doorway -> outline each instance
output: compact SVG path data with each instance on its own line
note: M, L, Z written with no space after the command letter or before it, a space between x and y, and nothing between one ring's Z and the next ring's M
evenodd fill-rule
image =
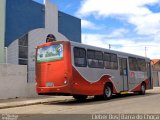
M128 91L128 71L127 62L127 58L125 58L119 57L119 63L120 75L120 79L122 82L121 83L123 84L121 84L123 87L123 91Z

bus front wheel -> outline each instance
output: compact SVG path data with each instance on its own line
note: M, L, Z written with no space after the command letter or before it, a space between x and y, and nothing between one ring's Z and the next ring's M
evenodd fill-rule
M73 95L73 98L77 100L78 101L85 101L87 97L87 95Z
M111 99L112 95L112 88L110 84L106 84L104 87L104 91L103 95L104 99L108 100Z

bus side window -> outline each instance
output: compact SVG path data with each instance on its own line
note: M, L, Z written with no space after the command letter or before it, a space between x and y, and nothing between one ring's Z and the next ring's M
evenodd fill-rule
M116 54L111 54L111 69L118 69L117 56Z
M144 59L137 58L139 59L137 59L138 65L138 70L141 71L145 72L146 70L146 63Z
M96 64L94 60L94 51L92 50L87 50L87 56L88 66L92 68L93 66L93 69L96 65Z
M75 66L80 67L86 67L87 66L86 57L86 50L82 48L75 47L74 50L74 62Z
M133 57L129 57L129 67L131 71L137 71L138 70L138 66L137 59Z
M116 54L108 53L104 53L104 65L106 69L118 69L117 55Z
M100 68L104 68L103 57L103 53L99 51L95 51L95 58L97 62L97 66L95 67Z
M103 59L103 53L99 51L89 50L87 50L87 54L88 66L92 68L104 68Z
M110 69L111 68L110 59L111 58L110 53L104 53L104 66L106 69Z

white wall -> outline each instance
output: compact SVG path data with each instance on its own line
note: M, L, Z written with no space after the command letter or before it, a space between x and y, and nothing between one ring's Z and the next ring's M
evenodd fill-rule
M0 64L0 99L5 99L19 97L27 97L36 96L35 88L36 87L27 83L27 66L21 65L5 64ZM35 89L30 89L30 87L33 88Z
M65 36L58 32L58 9L56 5L52 4L47 0L45 0L45 29L46 35L50 33L54 34L56 36L57 40L68 40Z
M28 49L28 79L29 83L34 83L35 81L35 57L36 49L35 49L37 45L44 43L45 43L46 35L46 34L43 28L39 29L37 29L32 31L28 33L28 46L29 44Z
M14 64L18 64L18 58L19 50L18 43L18 39L16 40L10 44L7 48L7 63Z
M156 87L160 86L159 82L160 80L159 76L159 72L157 71L152 71L153 81L153 86Z

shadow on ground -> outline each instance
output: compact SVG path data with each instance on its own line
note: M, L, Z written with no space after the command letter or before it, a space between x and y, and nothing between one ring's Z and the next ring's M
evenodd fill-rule
M123 100L127 99L138 98L144 97L151 96L155 95L160 94L160 93L147 93L144 95L142 95L130 93L130 94L114 95L113 94L112 99L108 100L98 99L96 99L92 96L88 97L85 101L78 101L73 98L74 99L69 99L65 100L55 101L47 103L44 103L44 105L63 105L70 106L83 105L96 104L100 104L106 102L110 102Z

